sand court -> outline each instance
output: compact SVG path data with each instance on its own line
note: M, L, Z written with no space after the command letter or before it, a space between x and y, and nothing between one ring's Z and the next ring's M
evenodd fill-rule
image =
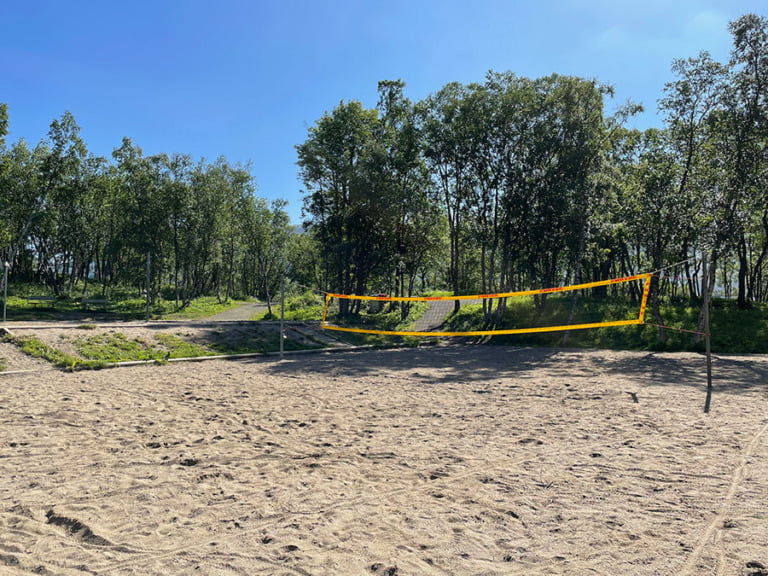
M282 362L270 359L152 365L87 372L41 371L2 376L0 388L0 574L99 574L324 575L681 574L768 575L768 360L762 357L715 357L712 413L704 415L704 359L701 355L440 345L432 348L291 356Z

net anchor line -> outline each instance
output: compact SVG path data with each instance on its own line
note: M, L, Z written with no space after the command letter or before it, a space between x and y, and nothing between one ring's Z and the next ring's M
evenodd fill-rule
M656 275L665 270L679 266L687 263L696 260L695 256L689 258L667 266L661 268L650 273Z
M711 336L711 334L709 333L692 330L680 328L664 325L644 322L643 324L648 326L681 332L686 333L703 336Z

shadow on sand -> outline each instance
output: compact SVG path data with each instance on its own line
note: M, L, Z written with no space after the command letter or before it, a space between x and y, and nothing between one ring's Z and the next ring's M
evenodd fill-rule
M479 383L505 377L525 377L534 371L555 377L600 375L618 377L629 376L646 385L663 386L672 384L706 388L706 364L704 355L693 353L658 353L572 349L531 348L485 345L454 345L422 348L289 356L284 361L273 366L270 370L277 374L293 374L354 377L369 376L379 371L400 370L416 376L420 370L437 371L438 376L429 378L434 382L456 382ZM735 393L763 388L768 391L768 358L761 356L732 356L714 355L713 360L713 384L717 392Z

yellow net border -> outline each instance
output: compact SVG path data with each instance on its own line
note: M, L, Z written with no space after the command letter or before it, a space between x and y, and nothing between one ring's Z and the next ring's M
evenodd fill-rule
M439 336L487 336L576 330L603 327L612 327L643 324L646 311L652 273L568 286L493 294L458 296L426 297L401 297L346 295L327 292L321 325L324 329L348 332L385 335L434 337ZM476 300L526 296L579 290L628 282L642 279L644 283L638 318L632 319L592 323L516 329L465 331L427 331L385 330L343 327L330 324L327 320L327 312L332 298L392 302L455 300Z

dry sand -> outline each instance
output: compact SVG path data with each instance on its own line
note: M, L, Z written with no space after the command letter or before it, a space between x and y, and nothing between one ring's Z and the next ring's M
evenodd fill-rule
M768 358L716 356L712 412L704 415L705 363L700 355L530 349L486 346L442 346L433 348L292 356L282 362L269 359L172 364L71 373L46 370L0 376L0 574L113 575L524 575L768 575ZM0 357L14 354L2 347Z

